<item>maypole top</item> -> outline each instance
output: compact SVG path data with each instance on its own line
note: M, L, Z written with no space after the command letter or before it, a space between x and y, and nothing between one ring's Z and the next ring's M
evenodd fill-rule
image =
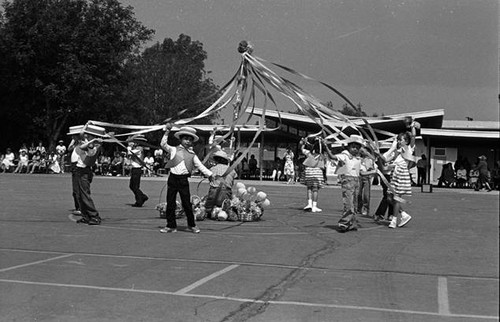
M253 45L249 42L245 41L247 40L243 40L239 43L238 48L238 52L242 54L246 52L249 54L251 54L253 51Z

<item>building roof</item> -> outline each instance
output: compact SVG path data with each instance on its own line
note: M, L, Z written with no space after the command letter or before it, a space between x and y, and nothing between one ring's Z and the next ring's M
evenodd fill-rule
M500 122L496 121L477 121L455 120L447 120L443 122L442 129L469 130L479 130L477 131L489 130L500 131Z
M467 138L495 139L500 139L500 131L484 131L464 130L456 129L458 130L442 129L431 129L421 128L421 136L442 137Z

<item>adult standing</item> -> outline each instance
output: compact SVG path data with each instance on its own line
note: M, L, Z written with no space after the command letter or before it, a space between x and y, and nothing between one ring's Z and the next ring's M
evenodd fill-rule
M473 170L475 170L479 172L478 183L475 190L477 191L481 189L486 188L488 192L492 190L489 184L488 179L488 165L486 161L487 160L486 156L482 155L478 157L479 161Z
M134 193L135 198L135 202L131 207L142 207L145 202L149 199L148 196L143 193L140 188L140 184L141 180L144 156L144 148L139 144L147 141L144 135L139 134L129 137L128 140L127 155L131 161L130 177L129 186L130 190Z
M416 165L417 169L417 185L420 186L424 184L426 184L427 180L426 181L427 176L427 172L430 167L430 165L425 154L422 154L420 159L418 160Z
M287 147L285 152L283 156L284 162L285 160L284 166L284 170L283 172L287 180L287 184L294 183L295 183L295 174L294 155L290 147Z
M64 173L65 167L65 158L66 152L67 150L63 140L59 140L58 143L59 144L55 147L57 158L57 160L60 166L61 171L60 172L60 173Z

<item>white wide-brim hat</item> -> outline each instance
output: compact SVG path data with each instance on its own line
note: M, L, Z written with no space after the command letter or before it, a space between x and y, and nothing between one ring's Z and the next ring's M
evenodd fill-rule
M174 134L174 136L178 139L180 139L180 137L185 135L193 137L193 142L195 142L199 140L199 138L196 134L196 129L193 128L188 126L182 126L179 131Z
M105 128L89 124L84 127L83 132L89 134L100 137L102 137L106 136Z
M357 143L363 146L365 145L365 140L359 135L353 134L347 139L345 140L346 144L355 143Z
M228 161L230 161L230 159L226 152L222 151L223 150L220 150L216 151L213 155L213 157L219 157L224 159Z
M80 134L82 131L84 127L84 125L78 125L76 126L71 126L69 129L69 133L66 134L68 135L73 135Z

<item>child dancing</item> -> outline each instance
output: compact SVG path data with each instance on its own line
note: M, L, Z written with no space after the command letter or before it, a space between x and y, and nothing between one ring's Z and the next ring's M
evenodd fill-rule
M416 130L420 125L416 122L412 122L410 126L410 131L400 132L391 147L383 156L386 162L391 162L393 169L391 177L391 183L393 187L393 193L389 193L389 199L393 206L393 211L394 215L388 227L391 228L402 227L408 223L412 218L409 214L402 209L403 195L411 195L411 179L409 171L410 166L415 163L413 154L415 147L415 138Z
M314 144L310 144L306 138L300 140L299 146L302 152L306 157L305 161L303 162L304 168L302 183L307 187L307 194L308 204L304 208L304 210L309 210L312 212L320 212L323 210L317 207L319 189L321 189L324 183L324 177L323 173L324 163L324 158L321 152L321 146L322 144L320 138L315 138Z
M361 136L352 134L346 141L347 145L347 149L338 154L333 155L330 150L326 150L329 156L332 160L338 161L337 168L338 166L337 174L340 176L343 202L343 210L342 215L338 223L338 228L340 232L344 232L352 230L357 230L357 222L356 215L358 204L359 184L359 179L361 163L360 152L365 143L363 138Z

